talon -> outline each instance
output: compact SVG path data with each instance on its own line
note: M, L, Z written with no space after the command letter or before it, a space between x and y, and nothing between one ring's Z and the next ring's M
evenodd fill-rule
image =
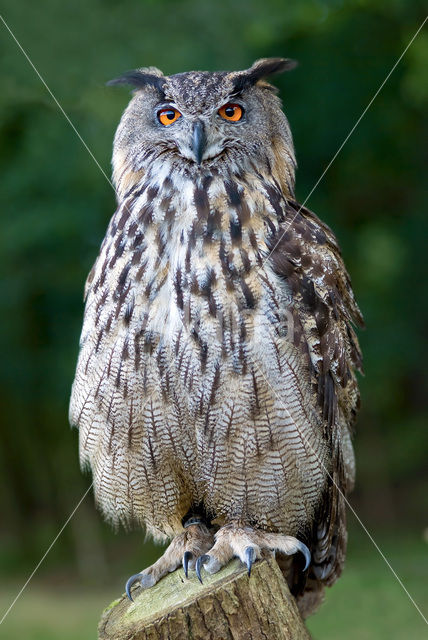
M251 573L251 569L254 562L256 558L256 555L254 547L249 546L245 548L245 563L247 567L248 571L248 575L250 578Z
M134 584L139 581L141 577L141 573L138 573L131 576L126 583L125 591L126 589L126 594L131 601L134 602L134 601L131 595L131 589Z
M183 524L183 528L187 528L190 526L195 525L204 524L204 522L202 518L198 516L195 516L190 518Z
M309 566L311 559L311 554L307 546L303 543L299 541L298 542L298 550L304 555L306 562L303 571L306 571Z
M192 553L190 551L186 551L183 556L182 564L186 578L188 578L188 568L189 562L192 557Z
M208 561L210 557L210 556L205 554L197 558L195 568L196 574L201 584L203 583L201 575L201 567L202 567L204 563Z

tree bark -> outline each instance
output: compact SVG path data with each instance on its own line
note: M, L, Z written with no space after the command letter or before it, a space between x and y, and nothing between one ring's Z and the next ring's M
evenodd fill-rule
M113 602L103 613L99 625L99 640L303 640L309 640L310 636L298 612L295 601L276 562L273 557L254 563L250 579L240 561L234 560L214 576L203 572L203 586L198 581L193 571L189 573L189 579L185 578L183 570L179 569L164 578L152 588L143 591L133 590L134 604L125 595Z

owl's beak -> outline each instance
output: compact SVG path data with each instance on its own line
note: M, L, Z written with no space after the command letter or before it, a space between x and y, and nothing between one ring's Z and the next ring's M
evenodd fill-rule
M203 155L206 148L207 143L207 139L203 123L199 119L193 124L192 139L192 143L191 147L196 161L199 166L202 161Z

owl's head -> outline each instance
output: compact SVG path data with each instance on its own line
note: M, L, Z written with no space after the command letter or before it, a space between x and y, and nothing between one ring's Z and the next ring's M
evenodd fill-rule
M264 80L269 76L295 67L295 62L288 59L272 58L257 60L248 70L229 72L189 72L166 76L158 69L151 67L131 71L112 81L108 84L128 84L134 86L134 96L123 115L115 136L113 155L113 177L119 197L123 196L152 169L167 173L177 171L194 179L213 171L223 175L238 174L248 171L267 171L275 177L285 192L292 193L294 184L295 158L290 128L274 88Z

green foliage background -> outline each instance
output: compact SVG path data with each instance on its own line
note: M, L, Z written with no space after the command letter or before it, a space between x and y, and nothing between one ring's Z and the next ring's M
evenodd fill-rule
M2 220L0 239L0 354L0 465L1 507L0 560L5 581L0 601L6 608L91 482L79 472L76 434L68 428L67 411L83 311L82 287L115 206L112 188L4 26L0 22L0 209ZM284 55L300 61L297 70L276 80L294 133L298 161L297 196L303 202L423 20L423 2L403 0L244 0L208 2L201 0L95 0L74 2L5 0L1 13L104 171L109 175L112 138L119 118L129 98L126 90L106 88L103 83L125 70L154 64L168 74L191 69L244 69L259 57ZM308 201L308 205L333 227L339 239L368 328L360 334L367 374L361 381L363 406L355 439L359 478L351 505L383 549L387 549L420 597L426 519L427 397L426 379L428 314L427 271L426 159L428 87L428 32L423 28ZM143 544L140 533L112 535L87 498L69 524L3 627L12 636L56 638L55 617L33 602L44 589L52 589L48 598L69 613L73 595L61 599L57 591L78 585L90 595L103 583L105 603L116 595L128 574L146 565L160 551ZM347 572L311 625L316 637L346 637L373 638L399 638L404 620L407 637L419 637L422 622L354 517L350 515L351 543ZM69 637L95 637L96 608L83 626ZM40 619L32 636L24 621L37 610ZM380 595L384 594L388 615L376 617ZM368 616L359 617L353 603L363 608L366 597ZM395 624L385 623L389 614L403 610Z

